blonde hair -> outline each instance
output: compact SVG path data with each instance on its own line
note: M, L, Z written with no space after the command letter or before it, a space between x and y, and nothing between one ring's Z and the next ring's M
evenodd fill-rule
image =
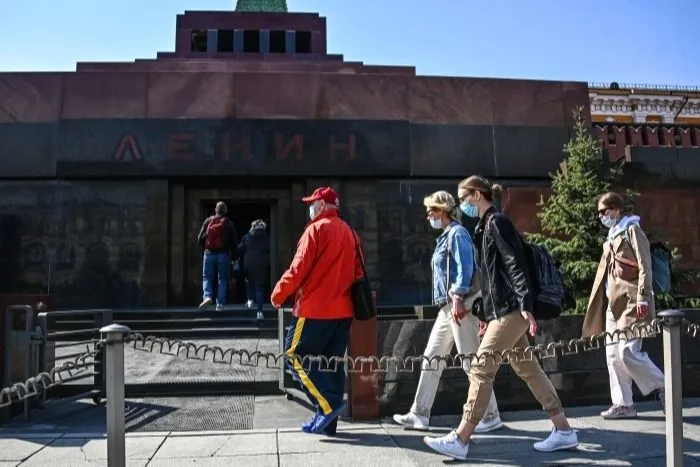
M458 184L458 188L470 190L473 192L478 191L482 194L487 201L496 203L500 202L503 189L500 184L493 184L483 176L474 175L463 180Z
M461 211L457 206L454 197L446 191L442 190L434 193L424 198L424 206L428 208L434 208L439 210L448 214L450 218L457 221L461 221Z

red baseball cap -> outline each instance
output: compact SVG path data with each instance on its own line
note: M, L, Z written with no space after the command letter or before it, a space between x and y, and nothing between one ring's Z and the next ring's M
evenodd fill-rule
M302 198L302 201L308 204L321 200L325 202L330 204L339 205L339 201L337 193L330 187L322 187L318 188L309 196Z

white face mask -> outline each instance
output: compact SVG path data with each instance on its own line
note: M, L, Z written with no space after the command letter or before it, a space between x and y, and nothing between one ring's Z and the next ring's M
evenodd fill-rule
M441 229L442 227L442 223L441 219L430 218L430 224L432 228L437 229Z
M315 202L309 206L309 216L311 220L312 220L317 216L321 209L321 206L317 203Z
M608 228L611 228L616 225L617 221L616 219L610 216L604 216L600 218L600 219L603 225Z

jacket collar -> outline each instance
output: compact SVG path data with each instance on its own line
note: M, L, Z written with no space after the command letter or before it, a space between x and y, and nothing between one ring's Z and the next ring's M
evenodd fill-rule
M475 230L479 230L480 231L484 229L487 219L491 217L491 215L492 215L498 212L494 205L491 206L491 207L484 212L479 221L477 225Z
M452 220L449 225L445 227L441 233L438 238L445 236L449 233L449 231L456 227L460 225L458 221Z

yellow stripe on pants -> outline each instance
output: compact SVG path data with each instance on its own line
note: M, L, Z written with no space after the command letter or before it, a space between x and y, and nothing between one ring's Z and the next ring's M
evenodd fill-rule
M298 318L296 322L291 344L289 349L286 354L291 357L294 369L297 373L302 384L317 401L324 415L330 414L333 410L327 400L323 397L304 370L301 361L298 356L294 355L300 340L303 328L305 322L305 318Z

